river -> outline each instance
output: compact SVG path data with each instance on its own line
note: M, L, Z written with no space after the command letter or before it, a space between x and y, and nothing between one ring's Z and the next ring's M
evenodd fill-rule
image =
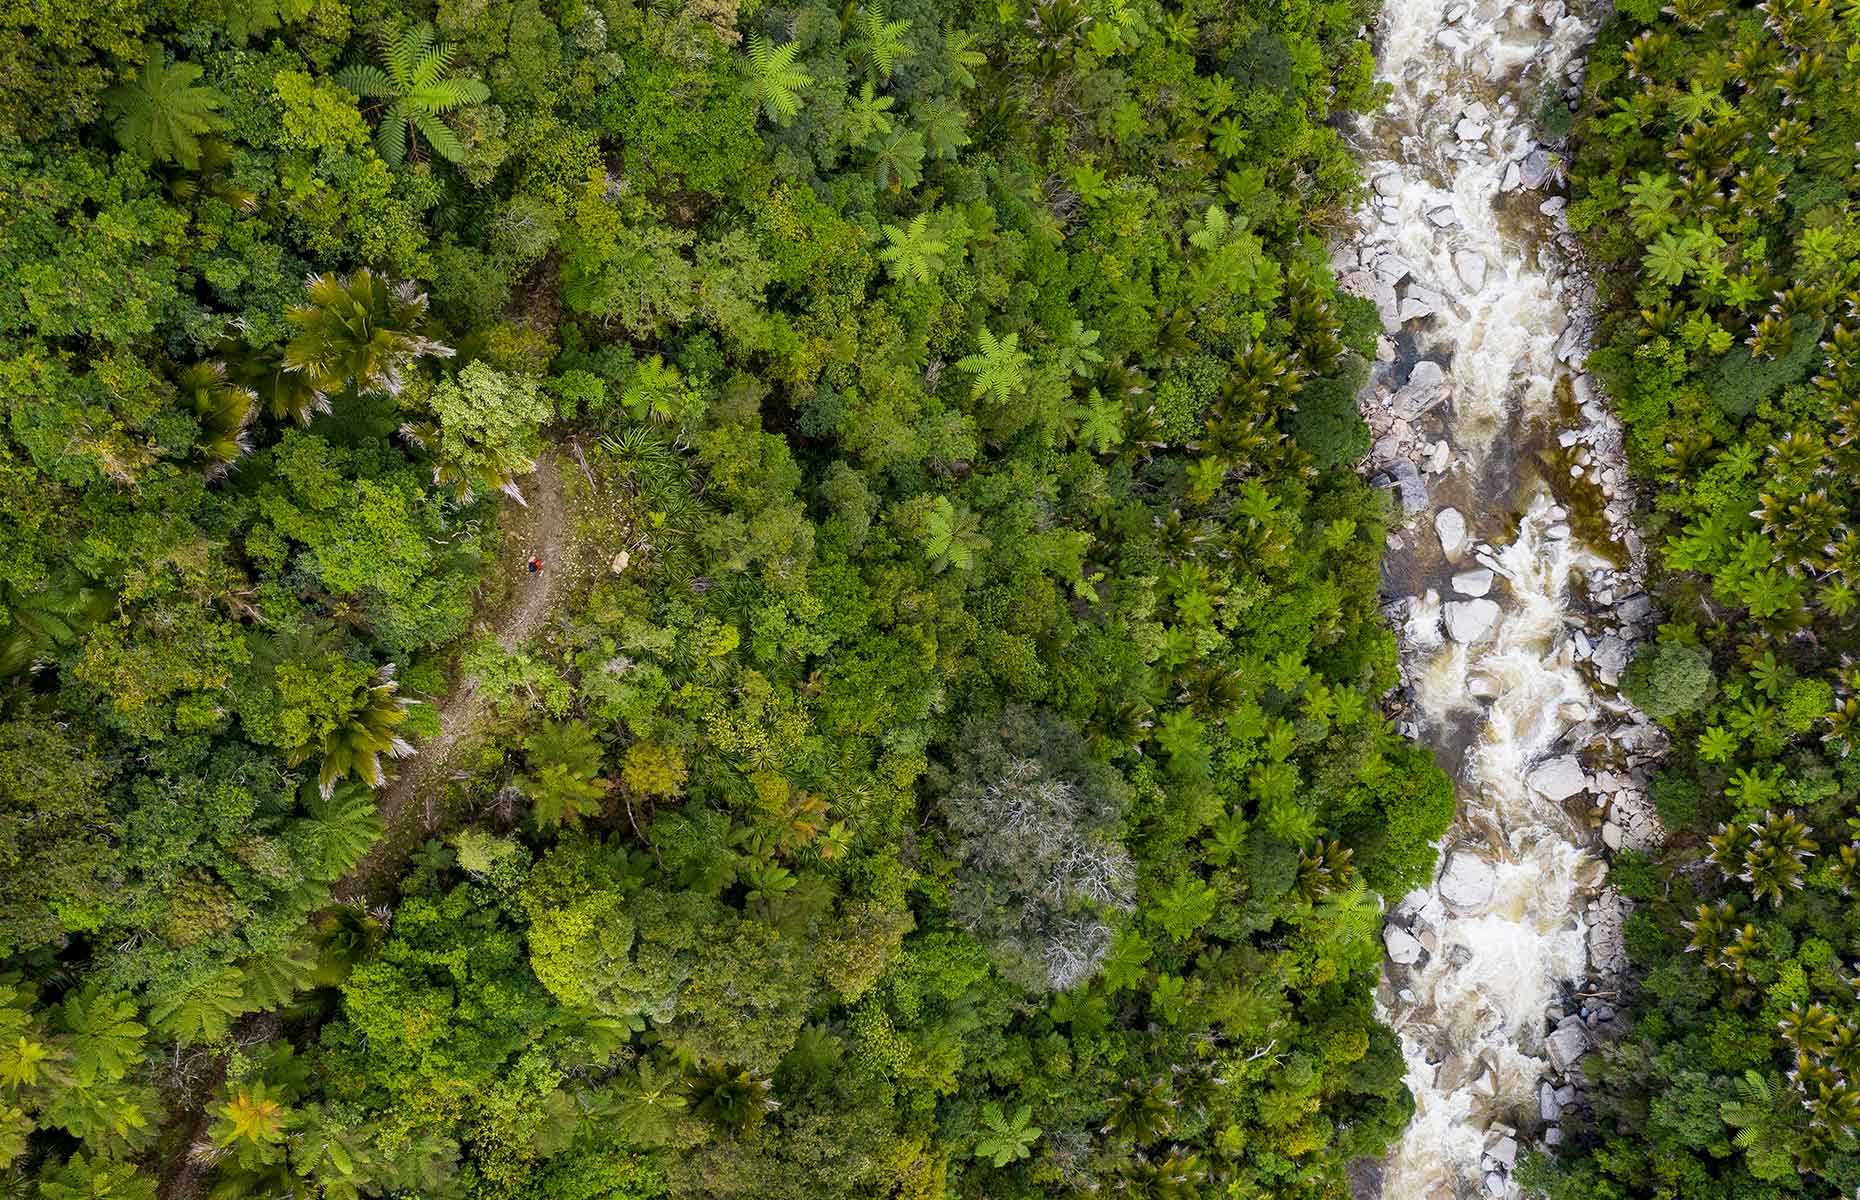
M1401 0L1385 5L1377 31L1379 70L1394 94L1352 134L1373 193L1359 217L1360 233L1336 251L1344 289L1376 301L1387 331L1363 409L1377 438L1369 467L1407 509L1385 559L1385 588L1402 647L1409 728L1455 777L1461 803L1433 885L1408 896L1390 913L1380 1015L1400 1036L1418 1112L1381 1170L1380 1193L1391 1200L1518 1195L1510 1167L1535 1141L1557 1142L1560 1112L1581 1102L1575 1062L1613 1029L1609 998L1625 904L1603 887L1602 849L1649 843L1659 835L1642 797L1659 738L1613 687L1654 616L1639 586L1643 551L1631 529L1631 484L1621 458L1621 432L1581 372L1587 325L1554 142L1595 20L1556 1L1536 6L1469 0Z

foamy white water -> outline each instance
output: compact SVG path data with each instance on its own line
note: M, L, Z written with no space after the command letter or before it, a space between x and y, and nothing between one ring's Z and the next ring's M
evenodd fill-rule
M1532 120L1548 83L1558 97L1594 26L1556 0L1537 7L1487 0L1388 0L1377 30L1381 77L1395 85L1388 108L1365 119L1354 138L1376 195L1360 216L1361 234L1340 263L1346 289L1375 300L1401 344L1387 371L1394 423L1377 447L1443 438L1452 449L1390 564L1416 590L1399 628L1422 735L1458 764L1461 805L1434 884L1405 898L1391 917L1391 973L1382 990L1382 1014L1402 1041L1417 1117L1385 1165L1383 1196L1397 1200L1513 1195L1502 1122L1524 1141L1539 1123L1539 1089L1546 1074L1545 1011L1589 971L1583 901L1601 875L1585 819L1570 814L1592 779L1573 758L1598 722L1623 708L1578 651L1570 600L1588 574L1614 571L1602 548L1589 546L1539 472L1539 455L1568 420L1595 450L1582 476L1618 464L1618 438L1591 407L1588 427L1557 399L1582 351L1571 298L1578 288L1550 243L1559 229L1550 154L1538 149Z

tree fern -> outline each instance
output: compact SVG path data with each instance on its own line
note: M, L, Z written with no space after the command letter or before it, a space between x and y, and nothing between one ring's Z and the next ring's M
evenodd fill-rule
M1030 1105L1021 1105L1011 1119L1004 1116L1001 1106L992 1100L984 1105L982 1119L986 1131L972 1150L975 1157L989 1160L994 1167L999 1168L1028 1157L1032 1146L1044 1132L1041 1128L1030 1124L1032 1109Z
M972 568L976 552L987 548L992 542L980 532L980 518L975 512L954 504L945 496L937 496L927 514L925 551L934 572L940 572L952 566L965 571Z
M530 800L534 817L540 826L578 825L582 818L599 812L607 790L606 781L597 778L600 766L600 748L591 731L582 721L547 722L524 742L530 771L514 780L514 786Z
M972 398L979 399L987 395L998 402L1010 401L1024 390L1031 357L1019 349L1019 333L1009 333L998 337L985 327L978 332L979 352L957 361L958 368L973 375Z
M184 1044L198 1044L216 1041L229 1033L233 1021L249 1009L243 997L241 973L234 967L225 967L209 973L194 976L176 989L157 998L149 1012L155 1028Z
M224 100L215 89L195 85L203 70L193 63L168 61L164 49L152 42L147 47L148 58L131 81L111 89L105 96L106 109L113 115L113 132L120 146L158 162L173 162L190 171L198 167L202 155L201 139L211 133L229 128L231 123L217 112Z
M323 883L340 878L365 856L384 829L373 800L367 788L349 783L335 789L327 796L317 795L306 802L309 851L315 858L304 867L308 876Z
M1795 1170L1792 1147L1794 1102L1778 1084L1753 1069L1747 1069L1735 1082L1736 1098L1720 1105L1720 1116L1736 1132L1732 1138L1732 1145L1745 1153L1747 1166L1757 1178L1767 1180L1781 1179Z
M59 1026L70 1035L74 1059L74 1072L79 1083L88 1083L99 1078L114 1080L121 1078L141 1060L141 1043L147 1028L137 1021L137 1007L130 994L105 990L95 984L87 984L68 993L59 1009Z
M881 232L886 244L879 249L878 256L895 279L913 280L926 285L941 266L949 245L930 231L928 213L919 213L907 226L885 225Z
M477 78L451 74L453 50L436 42L432 24L423 23L410 27L390 27L377 42L383 68L364 63L351 66L335 74L335 81L362 98L383 101L376 128L376 145L384 161L399 167L411 149L417 156L422 139L439 157L456 164L465 157L466 149L441 115L489 99L489 89Z
M860 9L857 35L852 46L854 58L862 67L882 80L889 80L897 62L910 54L902 39L913 24L907 19L886 21L881 0L874 0Z
M243 999L253 1010L267 1010L279 1007L289 1002L300 992L312 986L317 965L309 947L293 945L240 963Z
M814 76L794 63L801 46L792 41L773 47L761 33L750 33L747 46L750 70L750 95L772 122L784 125L798 113L802 105L801 95L814 83Z

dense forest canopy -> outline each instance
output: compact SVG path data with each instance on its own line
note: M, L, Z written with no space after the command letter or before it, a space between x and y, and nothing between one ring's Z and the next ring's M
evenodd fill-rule
M1612 866L1615 884L1642 903L1626 928L1638 986L1633 1034L1586 1065L1595 1087L1596 1118L1561 1171L1540 1177L1559 1200L1652 1197L1716 1200L1851 1195L1860 1187L1860 821L1854 813L1860 786L1860 672L1856 438L1860 418L1860 5L1819 0L1773 0L1755 5L1708 0L1625 0L1593 48L1572 170L1571 224L1587 231L1606 299L1603 338L1589 361L1626 422L1634 466L1655 485L1650 514L1666 622L1625 676L1627 693L1675 732L1673 754L1651 793L1673 837L1659 853L1624 853Z
M1379 714L1397 657L1375 601L1386 502L1348 470L1368 442L1351 402L1380 326L1372 304L1336 294L1325 248L1360 186L1336 125L1375 101L1365 0L904 0L777 5L729 0L9 0L0 13L0 1075L0 1185L10 1197L677 1197L1343 1196L1343 1163L1382 1150L1411 1112L1395 1040L1372 1016L1380 901L1424 880L1453 805L1448 781Z

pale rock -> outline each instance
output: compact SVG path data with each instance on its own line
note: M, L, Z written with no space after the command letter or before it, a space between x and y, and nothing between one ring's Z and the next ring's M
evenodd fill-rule
M1444 18L1449 25L1456 24L1464 17L1468 10L1468 4L1455 2L1445 10Z
M1566 196L1554 196L1542 202L1538 207L1541 213L1547 216L1554 216L1562 212L1567 207L1568 201Z
M1459 225L1459 219L1452 206L1441 206L1428 210L1427 215L1429 222L1438 228L1449 228Z
M1421 359L1412 365L1405 387L1435 387L1443 385L1446 378L1444 369L1439 363L1429 359Z
M1622 847L1622 828L1611 820L1603 824L1601 831L1601 838L1606 847L1613 851L1619 851Z
M1457 509L1449 507L1441 510L1435 515L1434 523L1443 553L1448 559L1457 559L1467 545L1467 525L1464 517Z
M1531 788L1553 802L1559 802L1582 791L1586 785L1585 775L1579 762L1573 756L1563 755L1542 763L1528 773L1526 781Z
M1378 176L1374 181L1373 185L1377 194L1385 198L1394 198L1400 194L1402 187L1402 180L1398 172L1391 171Z
M1385 335L1377 338L1376 353L1376 361L1381 363L1390 364L1395 363L1397 356L1396 348L1393 339Z
M1435 314L1445 307L1445 301L1437 292L1410 282L1402 294L1398 316L1401 323Z
M1485 597L1494 583L1495 573L1491 568L1484 566L1455 574L1452 578L1451 585L1454 591L1468 597Z
M1496 698L1500 691L1497 681L1491 675L1481 672L1474 672L1467 675L1466 685L1467 693L1474 698L1483 700Z
M1393 253L1385 253L1377 259L1372 269L1376 276L1387 281L1391 287L1398 285L1412 273L1412 267L1406 260Z
M1427 470L1433 474L1440 474L1445 472L1449 466L1451 449L1446 441L1442 440L1435 442L1432 448Z
M1396 925L1391 924L1384 928L1384 940L1390 959L1397 964L1406 965L1413 965L1421 959L1423 952L1422 944L1407 931Z
M1491 1172L1486 1175L1484 1181L1484 1187L1487 1194L1493 1197L1501 1197L1505 1195L1507 1186L1504 1175L1497 1172Z
M1465 851L1457 851L1450 856L1436 887L1439 897L1454 908L1462 910L1480 910L1490 903L1496 888L1496 872L1492 865L1478 855Z
M1555 1121L1560 1113L1560 1107L1555 1097L1555 1087L1547 1080L1540 1083L1539 1094L1540 1118L1547 1123Z
M1505 1169L1509 1169L1515 1165L1518 1149L1518 1144L1514 1137L1508 1135L1501 1138L1487 1153Z
M1534 190L1541 186L1549 176L1549 163L1547 153L1541 149L1535 149L1524 157L1520 164L1520 180L1524 189Z
M1563 1132L1559 1126L1550 1126L1543 1134L1544 1146L1553 1148L1561 1144L1563 1140Z
M1556 1092L1556 1099L1560 1107L1566 1108L1573 1104L1576 1098L1576 1088L1572 1085L1567 1084L1558 1088Z
M1547 528L1545 534L1548 539L1555 541L1567 540L1571 534L1571 527L1566 523L1559 522Z
M1616 685L1629 660L1629 648L1627 643L1614 633L1608 633L1601 638L1595 649L1593 660L1603 681L1610 686Z
M1485 257L1476 251L1461 250L1454 253L1453 258L1455 269L1461 280L1468 288L1476 291L1483 286L1487 272L1487 263Z
M1463 117L1455 124L1455 135L1463 142L1476 142L1483 138L1490 130L1489 124L1475 120L1470 117Z
M609 565L610 573L617 576L625 572L630 564L630 552L623 549L612 558Z
M1482 599L1449 602L1443 605L1442 610L1447 632L1453 640L1462 644L1473 644L1487 637L1500 614L1500 608L1494 600Z
M1582 437L1581 431L1575 430L1563 430L1558 435L1558 445L1563 448L1568 448L1576 444Z
M1511 192L1519 190L1522 186L1520 169L1518 163L1512 162L1507 165L1502 182L1502 191Z
M1546 1049L1552 1068L1560 1074L1568 1074L1571 1069L1590 1050L1590 1040L1586 1031L1579 1022L1560 1026L1546 1038Z
M1465 50L1470 43L1466 35L1455 29L1448 28L1437 31L1434 38L1437 45L1451 54L1457 54Z
M1647 595L1643 593L1625 597L1616 603L1616 616L1625 623L1640 623L1653 616L1653 600Z

